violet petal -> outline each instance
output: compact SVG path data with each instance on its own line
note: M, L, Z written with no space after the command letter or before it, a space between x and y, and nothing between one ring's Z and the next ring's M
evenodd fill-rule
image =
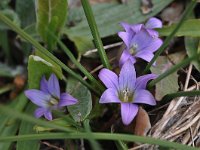
M43 116L46 111L46 108L37 108L34 113L34 116L37 118L41 118L39 117Z
M150 62L154 56L155 55L151 52L145 51L141 51L139 52L134 56L137 57L138 57L148 62Z
M136 90L139 89L146 89L146 85L149 80L154 79L159 75L153 74L148 74L146 75L141 76L136 79Z
M131 26L132 32L133 30L135 34L136 33L140 32L141 28L142 30L143 24L136 24Z
M100 98L99 104L100 103L118 103L122 102L119 100L117 91L114 89L110 88L106 90L105 90L101 97Z
M62 93L60 99L59 104L57 104L61 107L62 106L67 106L76 104L78 101L78 100L70 95L71 94L66 93Z
M152 29L155 28L162 28L162 24L161 20L158 19L154 17L151 18L146 22L145 27L148 28Z
M46 110L44 113L45 118L48 120L52 120L52 112L50 110Z
M148 91L143 89L139 89L141 90L136 90L134 94L134 103L140 103L152 105L156 105L156 101L152 94Z
M123 124L128 125L130 124L136 115L138 111L138 106L136 104L128 103L121 103L121 115Z
M153 40L149 41L149 44L144 47L143 45L142 49L139 50L141 51L145 51L154 52L158 50L162 44L164 42L159 38L153 38Z
M135 68L134 67L131 61L129 60L122 66L119 76L119 90L122 91L127 90L127 89L131 91L129 92L133 92L135 88L136 76Z
M132 39L131 44L132 45L135 47L136 51L137 52L141 51L146 48L150 46L149 45L154 41L154 38L150 35L149 34L145 29L142 29L141 31L136 34L135 35Z
M125 22L121 22L120 24L124 29L127 33L128 32L131 30L131 25Z
M50 100L51 96L48 94L42 91L34 89L30 89L32 90L26 90L25 93L26 97L27 97L35 104L41 107L46 107L44 108L48 107L48 101Z
M122 67L124 63L128 60L132 60L131 61L133 65L136 61L136 60L126 49L124 50L123 51L119 61L119 66Z
M60 89L59 82L55 74L52 74L49 79L48 82L48 90L51 95L52 95L56 98L60 99Z
M118 88L118 76L113 72L109 70L104 68L105 69L101 69L101 71L100 71L98 76L100 79L104 84L107 88L113 88L117 90Z
M118 36L122 39L125 44L127 48L130 48L130 43L133 36L132 34L134 33L128 32L118 32Z
M46 76L43 76L40 82L40 90L44 92L48 93L48 83L45 77Z

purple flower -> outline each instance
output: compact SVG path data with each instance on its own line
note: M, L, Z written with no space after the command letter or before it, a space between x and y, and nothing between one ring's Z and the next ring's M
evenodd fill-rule
M138 105L136 104L142 103L152 105L156 105L156 102L153 96L150 92L145 89L148 81L157 77L157 75L153 74L149 74L136 78L136 74L135 69L130 60L128 60L122 67L120 72L119 77L113 72L107 69L102 69L99 74L100 79L105 85L108 89L104 91L100 99L100 103L120 103L121 105L121 115L123 123L126 125L130 124L136 115L138 111Z
M39 118L44 115L45 118L49 120L52 120L52 115L51 111L54 110L60 109L64 106L73 105L77 103L78 102L77 99L76 99L69 94L67 93L60 93L60 88L58 80L55 74L51 74L51 75L48 81L47 81L45 77L43 76L40 83L40 90L34 89L27 90L25 91L25 95L35 104L39 106L40 107L35 110L35 117L38 118Z
M153 53L162 45L162 40L159 38L158 37L159 35L157 31L153 30L155 28L160 28L162 27L162 23L159 19L155 18L150 18L145 25L141 24L130 25L130 24L125 23L121 23L122 26L125 30L125 32L119 32L118 34L121 38L125 44L126 46L125 50L124 50L120 59L120 66L122 66L129 58L133 64L134 63L136 62L136 58L140 58L145 60L148 62L150 62L154 55Z

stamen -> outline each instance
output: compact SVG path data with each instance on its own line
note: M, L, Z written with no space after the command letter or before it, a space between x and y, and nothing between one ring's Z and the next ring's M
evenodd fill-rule
M58 100L52 97L51 96L50 102L49 100L50 105L57 105L58 104Z
M134 55L136 52L136 50L138 46L136 43L133 43L133 44L130 50L129 51L131 55Z
M133 93L127 88L125 89L124 90L120 92L119 97L122 102L132 102L133 100Z

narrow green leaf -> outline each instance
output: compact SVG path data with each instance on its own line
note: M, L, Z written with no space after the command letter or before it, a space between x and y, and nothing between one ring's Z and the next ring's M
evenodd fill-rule
M37 29L40 35L47 44L50 51L55 46L56 42L46 31L50 31L57 36L59 35L61 30L65 23L67 15L67 0L37 0L36 4L37 14Z
M15 25L19 26L20 24L20 20L18 16L13 10L9 9L4 9L6 10L1 10L0 13L2 13L3 14L11 20L12 20ZM10 29L6 26L8 25L6 25L2 22L0 20L0 28L1 30Z
M12 117L5 115L7 114L0 114L1 118L0 116L0 123L1 121L0 128L0 137L15 135L17 133L20 121L15 118L10 118ZM13 100L13 102L9 104L9 108L10 106L11 108L16 110L21 111L23 110L27 103L27 99L24 95L23 93L21 94L17 97L17 98ZM9 149L12 143L11 142L7 142L5 143L1 143L0 145L0 149L5 150Z
M17 142L17 150L39 150L40 146L39 140L34 140L32 141L21 141ZM19 131L18 135L32 134L36 133L36 132L33 127L34 127L35 124L24 121L22 121L20 125ZM28 106L26 108L25 113L31 115L33 115L34 111L36 107L30 102L29 102Z
M200 54L200 38L186 37L185 38L185 46L188 56L191 57L191 56ZM193 61L192 62L198 71L200 71L200 57L199 57Z
M79 102L78 103L74 105L68 106L68 110L72 116L73 118L76 122L81 122L85 120L90 113L92 108L92 99L90 91L83 85L78 82L79 81L72 79L74 78L69 78L67 81L67 91L73 96L78 99Z
M188 19L190 20L186 20L175 34L175 36L187 36L196 37L200 37L200 19ZM178 24L173 24L169 26L166 26L162 28L157 29L158 33L159 31L160 36L166 36L170 35L170 33L174 30L177 25Z
M36 134L24 135L18 136L0 137L0 141L4 142L9 141L23 141L27 140L44 139L86 139L106 140L111 140L118 141L118 140L130 142L137 142L155 145L157 145L168 148L172 149L185 150L199 150L199 148L197 148L193 147L178 143L168 141L159 139L157 139L150 137L139 136L126 134L108 133L102 133L94 132L89 135L86 131L86 133L82 132L78 132L73 133L52 133Z

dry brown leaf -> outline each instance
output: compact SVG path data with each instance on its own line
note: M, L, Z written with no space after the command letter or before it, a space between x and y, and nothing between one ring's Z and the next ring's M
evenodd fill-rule
M134 130L134 134L137 135L142 136L146 136L147 133L151 127L151 125L149 117L147 112L141 107L139 107L138 113L136 117L136 122Z

